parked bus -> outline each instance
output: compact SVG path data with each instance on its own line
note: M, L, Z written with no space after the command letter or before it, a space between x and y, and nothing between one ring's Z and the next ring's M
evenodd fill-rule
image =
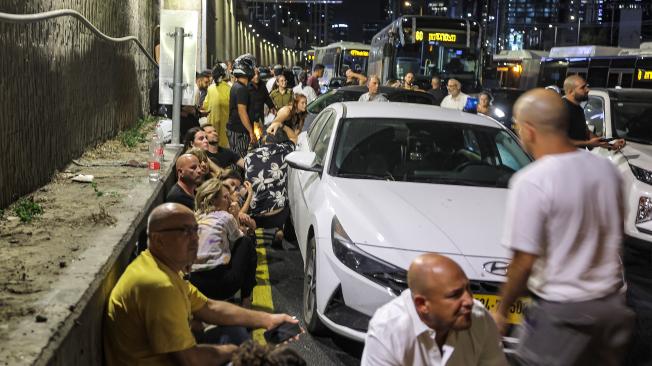
M539 86L556 85L561 88L564 80L568 75L577 74L583 76L592 87L612 88L618 86L624 88L652 88L652 43L643 43L639 49L627 49L599 46L552 47L549 57L542 59L541 69L538 82Z
M468 94L479 90L481 83L482 55L481 49L482 39L479 23L471 20L454 19L430 16L409 15L400 17L391 23L374 36L371 43L371 50L369 60L369 73L379 76L383 84L392 79L401 80L409 71L414 73L419 85L423 88L429 85L429 80L432 75L438 75L445 79L450 78L457 78L462 84L462 90Z
M362 43L346 42L337 42L324 47L315 48L315 59L314 64L323 64L325 67L324 76L319 80L323 88L327 88L332 78L337 77L344 78L347 67L351 69L357 73L366 74L367 70L367 63L369 55L370 46Z
M537 86L542 59L548 56L548 52L532 50L504 50L492 57L492 75L487 77L495 80L494 87L501 88L512 88L520 90L528 90ZM487 85L489 80L485 80Z

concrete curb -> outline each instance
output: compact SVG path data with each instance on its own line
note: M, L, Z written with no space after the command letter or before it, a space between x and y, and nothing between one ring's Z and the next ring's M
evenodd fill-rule
M147 218L152 209L164 201L166 192L175 182L173 163L181 152L180 148L165 149L167 159L161 179L157 184L150 184L146 175L142 179L142 184L135 185L126 198L135 209L121 214L116 226L99 229L95 234L98 240L85 251L79 261L71 265L46 294L39 305L43 306L49 327L34 327L34 320L26 320L21 323L19 329L13 333L4 348L14 350L11 355L16 356L19 349L18 359L13 358L9 359L0 354L7 365L103 365L102 322L107 299L113 287L132 258L139 238L145 230Z

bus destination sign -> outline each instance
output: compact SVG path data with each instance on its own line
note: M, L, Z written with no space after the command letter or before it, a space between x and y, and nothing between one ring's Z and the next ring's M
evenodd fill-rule
M637 72L637 80L640 81L652 81L652 70L638 69Z
M427 41L432 42L438 42L457 43L457 35L452 33L439 32L435 32L431 33L431 32L424 33L424 31L417 30L415 34L415 41L424 41L426 38L425 36L427 35Z
M353 57L368 57L369 55L369 51L363 50L358 50L352 49L354 50L350 50L350 55Z

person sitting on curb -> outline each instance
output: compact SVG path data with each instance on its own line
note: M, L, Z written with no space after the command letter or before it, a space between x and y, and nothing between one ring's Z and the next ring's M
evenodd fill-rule
M491 315L479 301L473 299L468 278L458 264L445 256L429 253L418 256L410 265L407 277L409 289L405 290L401 295L378 309L370 321L361 362L361 366L392 366L407 365L416 366L435 365L472 366L476 365L489 366L507 366L506 358L501 348L498 330Z
M195 190L198 185L202 181L204 173L198 158L194 155L190 154L183 154L177 159L176 163L177 183L171 188L166 197L166 202L175 202L183 205L194 211L194 202Z
M213 178L198 188L195 200L199 241L198 257L192 266L191 281L201 292L213 299L224 300L231 298L240 290L241 304L245 307L250 308L252 291L256 283L256 270L257 260L255 238L245 235L246 231L255 230L255 223L250 219L246 222L240 222L239 215L239 206L231 202L229 189L219 178ZM245 233L241 228L241 223L244 227Z
M230 149L219 146L219 139L216 129L211 125L207 125L201 128L205 132L208 143L208 149L206 153L211 161L221 168L226 169L236 166L244 170L244 161L240 156Z
M108 366L123 365L221 365L230 361L239 344L247 340L245 327L272 329L286 322L297 324L297 320L286 314L274 314L249 310L226 302L209 299L183 278L183 271L196 259L198 246L197 223L191 210L177 203L166 203L154 208L148 219L147 229L149 246L126 269L111 292L104 318L103 336L105 361ZM199 321L219 326L212 329L213 335L222 340L223 344L198 344L190 326L191 321Z

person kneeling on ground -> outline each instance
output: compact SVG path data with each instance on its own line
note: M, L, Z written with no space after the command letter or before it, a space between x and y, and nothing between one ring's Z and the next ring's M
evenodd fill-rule
M107 366L120 365L221 365L229 361L237 348L235 344L212 345L198 345L190 327L190 319L220 326L215 330L225 332L221 339L228 344L236 341L227 332L235 327L246 334L244 327L273 329L285 322L298 323L287 314L272 314L244 309L235 305L206 298L197 288L183 279L183 270L196 259L198 246L197 225L193 212L184 206L174 203L166 203L155 208L149 216L147 228L149 243L149 248L140 254L126 269L111 292L105 315L103 339Z
M256 222L256 226L268 229L275 229L274 245L281 244L283 237L283 228L289 213L289 208L287 204L287 184L286 180L287 168L285 157L295 149L296 135L293 128L284 125L282 130L277 131L276 134L269 134L265 136L263 146L254 150L245 157L246 179L252 183L254 195L250 203L251 215Z
M224 300L231 298L236 292L240 290L242 304L246 307L250 307L252 290L256 284L255 276L257 261L254 241L241 230L238 210L239 206L231 204L228 187L224 185L222 181L214 178L208 181L198 188L195 201L198 226L199 246L197 259L192 266L191 281L201 292L213 299ZM249 226L245 228L255 230L255 224L250 219Z
M446 257L435 254L423 254L415 259L410 265L408 273L408 288L401 295L377 310L370 321L361 362L361 366L389 366L410 365L415 366L428 365L471 366L476 365L489 366L508 365L505 356L501 348L498 330L490 314L481 303L474 299L471 293L469 280L457 263Z

